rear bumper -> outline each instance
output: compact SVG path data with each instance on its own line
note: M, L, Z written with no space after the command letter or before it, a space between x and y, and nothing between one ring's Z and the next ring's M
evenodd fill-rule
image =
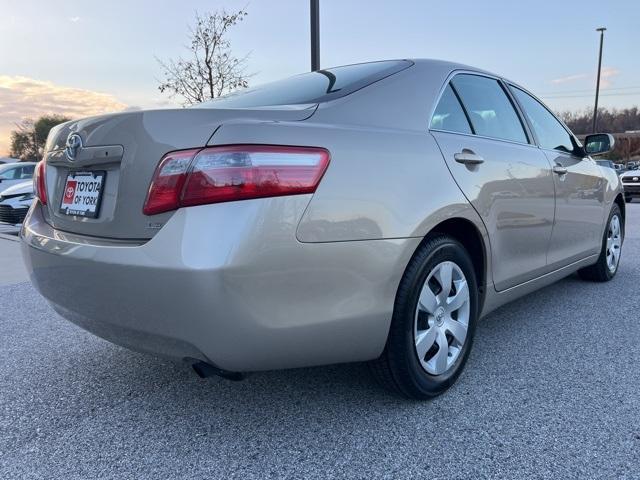
M194 207L177 211L160 231L147 243L102 240L68 234L54 229L44 221L38 204L28 215L21 233L23 253L33 284L62 316L103 338L129 348L182 359L186 357L200 359L229 371L251 371L366 360L377 357L384 348L397 287L404 268L419 242L420 238L317 244L300 243L295 238L296 226L310 199L307 195Z

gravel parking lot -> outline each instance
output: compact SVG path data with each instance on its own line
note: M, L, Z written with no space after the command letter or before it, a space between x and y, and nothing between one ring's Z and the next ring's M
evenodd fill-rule
M640 478L640 204L629 205L627 233L619 275L609 284L587 284L574 276L498 310L481 322L468 366L455 387L437 400L424 403L401 400L387 394L373 383L364 364L254 374L241 383L214 378L200 381L188 367L133 353L100 340L59 318L26 282L0 287L0 478L292 478L313 477L336 478Z

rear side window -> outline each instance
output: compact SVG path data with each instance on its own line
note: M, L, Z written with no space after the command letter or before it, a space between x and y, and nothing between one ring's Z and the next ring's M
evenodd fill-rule
M454 132L472 134L471 128L464 112L451 86L447 85L437 106L431 121L430 128L447 131Z
M512 90L515 96L531 125L540 147L546 149L551 149L571 153L576 149L571 136L562 125L542 104L525 92L516 87L512 86Z
M459 95L469 116L475 132L478 135L523 143L527 143L527 138L521 122L511 102L498 81L484 76L465 74L459 74L454 77L451 82Z
M342 97L382 79L399 72L413 65L411 61L405 60L383 61L351 65L310 72L253 88L245 89L199 104L195 108L249 108L284 105L313 104L327 101Z
M34 166L32 165L28 165L21 168L19 173L19 177L16 178L27 179L32 178L34 170Z

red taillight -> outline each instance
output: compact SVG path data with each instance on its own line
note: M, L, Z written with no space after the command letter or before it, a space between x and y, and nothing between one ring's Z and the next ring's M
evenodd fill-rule
M172 152L164 156L157 168L151 183L143 211L147 216L175 209L180 207L276 196L314 193L329 163L329 154L327 150L319 148L254 145L239 145Z
M180 200L180 195L186 179L189 167L194 157L200 150L186 150L184 151L172 152L165 155L157 167L148 192L143 211L144 214L151 215L178 208Z
M37 165L34 173L33 180L34 193L39 200L42 205L47 205L46 178L46 164L45 160L41 160Z

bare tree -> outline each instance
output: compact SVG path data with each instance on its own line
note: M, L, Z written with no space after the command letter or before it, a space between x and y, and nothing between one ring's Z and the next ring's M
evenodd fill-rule
M202 15L196 13L195 26L189 28L190 44L186 47L190 52L189 58L180 57L165 62L158 60L164 72L164 79L158 87L161 92L166 92L172 97L181 97L184 106L208 100L239 88L247 88L249 75L245 74L247 57L237 57L232 54L230 41L227 37L229 29L243 20L248 14L243 8L232 14L222 10Z

